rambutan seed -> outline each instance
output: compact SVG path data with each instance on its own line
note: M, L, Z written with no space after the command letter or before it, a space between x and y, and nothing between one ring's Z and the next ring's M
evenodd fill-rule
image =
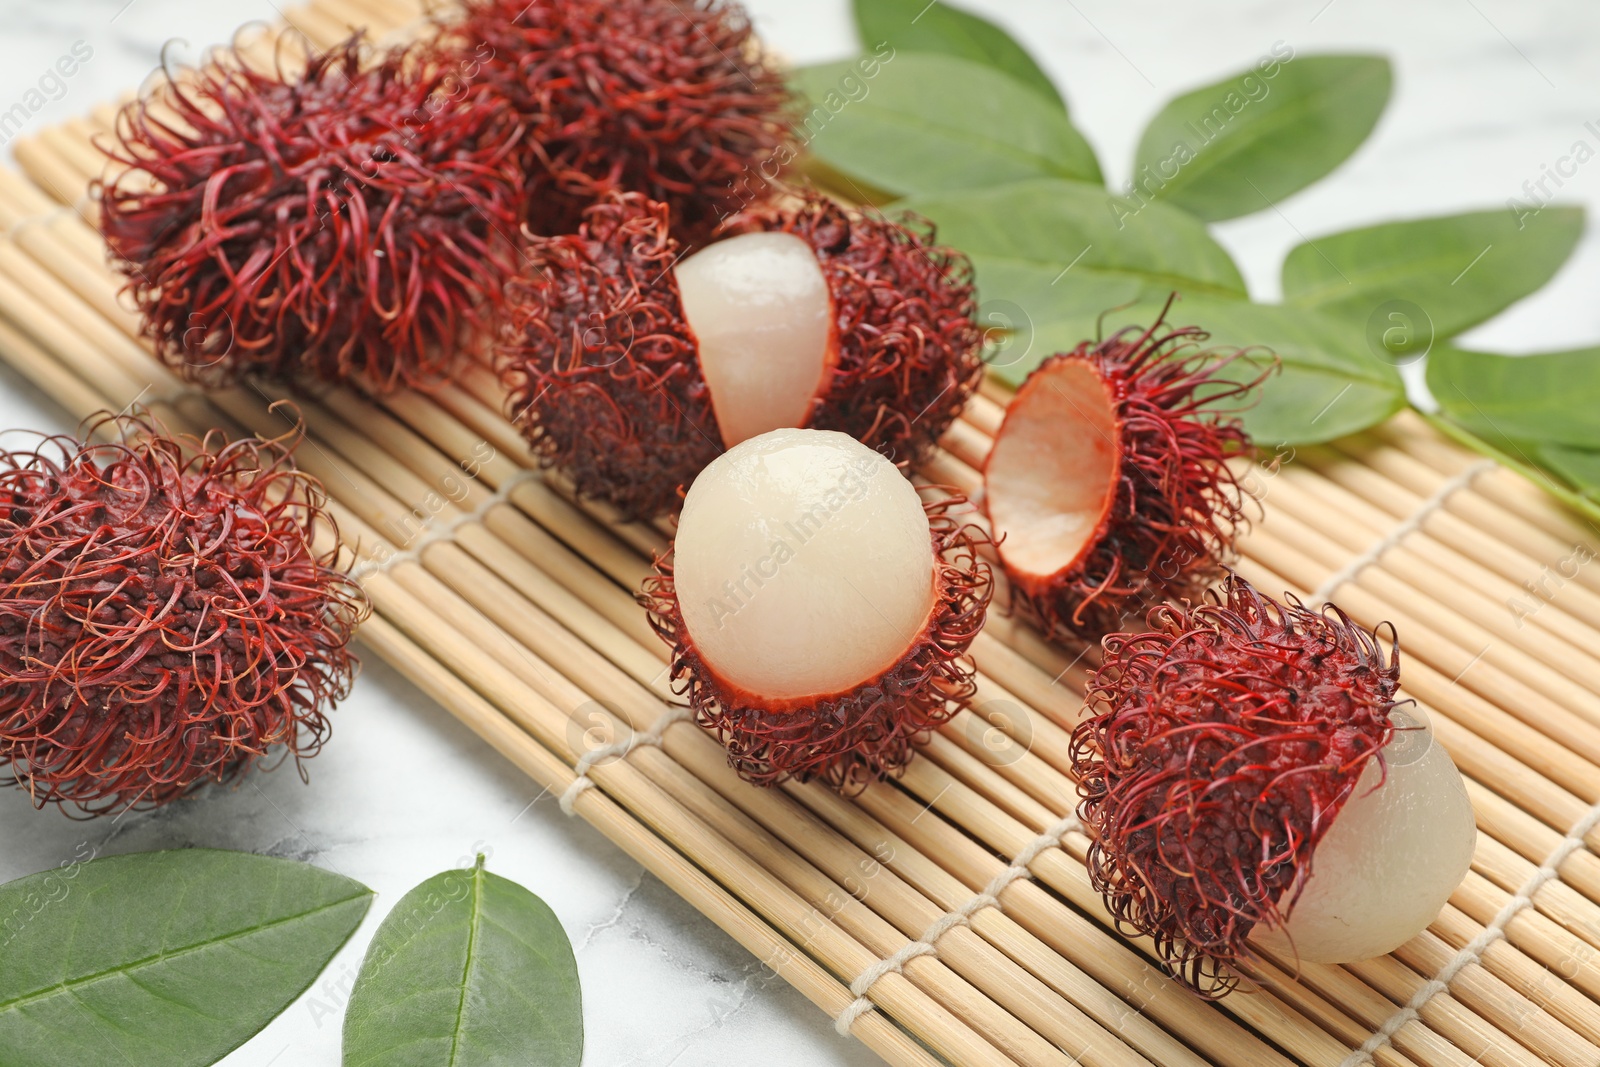
M1075 728L1069 749L1082 800L1078 811L1092 838L1087 863L1090 877L1121 929L1148 937L1172 974L1207 996L1219 996L1234 987L1255 945L1306 961L1343 964L1387 953L1419 933L1434 919L1470 866L1476 839L1473 809L1452 760L1398 700L1399 656L1333 606L1315 612L1292 598L1280 605L1231 575L1222 591L1196 607L1159 607L1150 613L1150 632L1105 637L1105 659L1088 686L1089 715Z
M843 431L907 467L925 457L968 400L983 373L970 267L960 254L934 245L932 230L850 210L813 193L789 208L740 216L725 238L685 258L666 224L666 207L632 194L608 198L591 208L579 234L531 241L531 268L510 289L512 320L499 351L499 368L509 391L510 412L544 462L569 474L579 494L614 505L625 517L654 517L676 509L680 491L723 449L771 429L797 427Z
M673 649L672 677L702 724L719 733L739 774L759 784L819 778L841 789L854 789L903 768L916 741L968 703L975 690L967 649L981 628L990 592L989 570L977 555L976 531L952 518L959 500L927 504L891 462L852 438L836 432L785 428L750 438L711 463L688 491L670 562L664 560L640 597L656 629Z
M990 518L1015 608L1050 633L1092 640L1115 631L1162 600L1197 596L1231 561L1234 540L1246 517L1244 495L1226 461L1249 450L1250 438L1226 402L1249 394L1273 365L1241 382L1227 381L1224 370L1254 357L1248 352L1221 353L1198 347L1208 336L1197 328L1165 329L1162 315L1149 329L1131 329L1046 359L1026 380L1009 405L984 469L984 506Z
M371 52L358 34L317 55L280 57L277 70L259 70L234 49L216 50L195 70L171 70L151 94L128 103L118 115L114 141L104 147L115 174L98 188L103 233L157 357L187 379L210 385L229 383L248 373L357 382L379 391L438 382L454 367L461 351L488 341L512 259L525 193L513 154L523 128L493 102L463 91L458 72L430 64L418 49Z
M173 438L143 417L101 415L86 425L87 436L113 427L121 436L114 444L45 437L33 450L0 450L0 766L39 803L71 804L90 814L165 804L204 784L236 779L277 747L298 762L315 754L329 733L325 712L348 693L357 665L347 645L367 606L359 587L335 568L340 546L317 484L296 469L284 441ZM322 550L312 546L319 532L329 536Z

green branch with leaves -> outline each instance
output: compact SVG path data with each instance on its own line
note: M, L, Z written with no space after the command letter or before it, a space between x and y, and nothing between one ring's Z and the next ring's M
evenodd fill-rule
M1072 123L1066 100L1026 49L999 27L971 13L923 0L855 0L856 26L877 62L844 61L798 69L792 82L808 103L802 130L815 180L858 200L915 212L937 224L941 241L966 251L974 263L985 323L1006 337L991 353L992 371L1015 386L1047 356L1120 326L1151 321L1174 290L1184 298L1173 315L1206 329L1218 346L1270 349L1282 363L1245 422L1262 447L1324 442L1375 426L1410 405L1399 365L1426 358L1426 382L1438 408L1424 415L1447 436L1526 475L1593 520L1600 517L1600 347L1524 357L1466 351L1449 342L1544 286L1570 257L1584 229L1582 208L1547 206L1535 213L1500 209L1380 224L1306 240L1283 261L1281 304L1252 303L1241 273L1208 225L1265 210L1331 173L1366 141L1390 100L1393 73L1385 57L1360 55L1299 55L1279 41L1253 66L1173 99L1151 120L1140 138L1129 186L1119 194L1106 188L1093 148Z

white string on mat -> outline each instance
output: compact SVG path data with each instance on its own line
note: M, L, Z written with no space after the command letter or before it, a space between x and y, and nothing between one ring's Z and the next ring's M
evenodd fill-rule
M81 213L72 205L58 205L43 213L23 216L0 233L0 239L10 241L23 231L34 226L48 224L66 215L76 215L81 217Z
M458 530L468 524L480 522L496 505L509 502L510 494L523 483L541 476L537 469L525 468L508 478L472 511L461 514L443 523L432 524L403 550L392 553L380 561L375 560L356 568L351 576L357 578L372 572L384 573L403 562L420 562L421 554L433 544L452 538Z
M693 714L687 707L669 706L648 730L631 733L627 738L598 747L583 754L573 766L577 776L557 799L563 814L574 816L574 803L581 794L596 785L586 773L601 761L614 757L625 757L638 748L645 746L661 747L667 729L678 723L693 720Z
M1019 853L1008 867L990 881L983 891L942 916L927 928L919 938L864 970L849 986L855 999L836 1017L835 1030L846 1037L859 1017L876 1007L867 994L873 985L887 974L901 972L906 963L920 956L937 955L936 943L952 929L969 924L975 914L988 907L999 907L998 895L1007 887L1019 879L1033 877L1029 866L1044 851L1057 847L1068 833L1081 830L1081 824L1075 815L1069 815L1038 837Z
M1470 485L1478 476L1496 467L1496 462L1489 460L1481 460L1444 482L1408 517L1397 525L1387 534L1324 581L1310 597L1309 606L1316 607L1326 604L1340 587L1353 580L1368 567L1376 563L1386 554L1412 533L1417 531L1427 519L1445 506L1451 496Z
M1450 983L1467 967L1478 962L1493 943L1505 936L1505 930L1511 920L1532 904L1533 898L1548 882L1560 880L1559 867L1574 853L1585 846L1585 839L1600 823L1600 803L1596 803L1572 828L1558 846L1481 932L1459 950L1430 981L1423 985L1404 1007L1397 1011L1359 1047L1341 1062L1340 1067L1358 1067L1372 1060L1377 1050L1387 1045L1401 1028L1419 1017L1422 1009L1434 996L1447 991Z

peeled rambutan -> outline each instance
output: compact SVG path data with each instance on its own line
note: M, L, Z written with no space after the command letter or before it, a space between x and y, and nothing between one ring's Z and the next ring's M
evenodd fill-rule
M370 56L359 33L329 50L271 71L258 70L234 50L218 50L195 70L171 71L153 93L130 103L118 114L115 143L103 148L118 171L98 189L103 234L158 357L188 379L207 384L227 383L248 372L336 380L355 378L380 391L443 378L463 348L488 337L520 222L523 193L514 154L523 127L492 103L468 93L458 73L426 63L414 52L390 49Z
M703 235L796 157L791 98L778 71L763 57L744 10L737 3L709 0L463 0L443 14L436 46L445 61L468 71L475 84L521 119L528 127L522 154L529 184L529 225L538 234L574 232L590 203L612 191L639 192L668 205L677 233Z
M1314 612L1293 599L1281 605L1232 576L1222 592L1196 607L1163 606L1150 612L1151 632L1105 637L1105 661L1088 684L1089 714L1073 732L1070 752L1082 799L1078 813L1091 834L1088 871L1119 927L1150 937L1172 974L1207 996L1223 995L1240 980L1233 966L1252 955L1247 941L1321 964L1351 962L1387 953L1425 929L1470 867L1476 834L1471 804L1450 757L1396 699L1399 671L1398 643L1391 653L1335 606Z
M956 521L957 497L925 504L914 487L887 459L842 433L786 428L738 444L709 465L688 491L670 561L662 560L640 596L655 629L672 648L671 677L702 725L717 732L740 776L760 785L819 779L847 792L904 768L916 741L966 705L976 691L967 650L983 624L991 589L989 569L977 554L979 531Z
M1196 327L1164 329L1165 312L1149 329L1132 328L1046 359L1025 381L1009 405L984 468L984 498L1015 607L1049 633L1094 640L1147 611L1155 600L1194 597L1222 573L1245 515L1244 496L1226 461L1251 447L1246 431L1223 402L1250 392L1261 381L1227 382L1222 371L1250 357L1246 352L1222 354L1199 347L1208 335Z
M679 261L680 247L668 231L666 208L635 193L608 198L590 209L579 234L533 239L529 252L532 267L510 289L511 322L497 360L510 396L510 410L544 463L568 473L580 495L613 504L626 517L654 517L676 509L680 491L723 449L774 428L836 429L907 465L922 459L960 411L982 376L981 345L969 265L959 253L934 245L932 230L851 210L813 193L793 207L743 216L730 229L732 234Z
M298 761L317 753L328 732L324 711L347 694L357 666L347 645L366 605L358 585L334 568L338 537L321 553L311 545L316 529L332 530L318 485L297 470L283 440L174 439L149 419L103 415L87 426L91 433L114 426L122 435L117 443L83 443L67 437L44 438L32 451L0 450L0 766L39 803L73 804L88 813L165 804L208 782L235 780L277 745Z

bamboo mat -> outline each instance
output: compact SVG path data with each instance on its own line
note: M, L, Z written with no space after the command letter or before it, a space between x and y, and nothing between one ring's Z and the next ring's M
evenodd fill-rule
M1066 751L1088 661L998 613L973 649L982 671L978 704L941 729L901 778L845 800L814 784L759 791L733 776L718 745L671 704L662 646L631 597L665 539L661 528L614 525L532 470L523 442L503 417L494 375L478 364L438 392L369 399L339 388L294 396L310 432L298 458L326 487L376 611L359 638L726 931L891 1064L1164 1065L1600 1065L1600 751L1600 567L1600 534L1528 483L1449 444L1412 415L1338 444L1304 449L1241 470L1265 513L1244 541L1240 573L1266 591L1334 599L1366 626L1393 620L1404 643L1403 683L1467 778L1480 832L1473 869L1432 927L1388 957L1339 968L1266 957L1248 971L1249 988L1208 1004L1163 977L1146 944L1117 937L1085 873ZM287 427L267 385L203 393L183 386L144 352L106 264L84 189L102 165L90 142L113 117L111 107L15 144L25 176L0 170L0 355L76 415L142 402L176 427L279 434ZM286 19L319 46L363 25L381 36L415 31L416 9L397 0L321 0ZM990 385L948 435L928 479L971 487L1006 397Z

